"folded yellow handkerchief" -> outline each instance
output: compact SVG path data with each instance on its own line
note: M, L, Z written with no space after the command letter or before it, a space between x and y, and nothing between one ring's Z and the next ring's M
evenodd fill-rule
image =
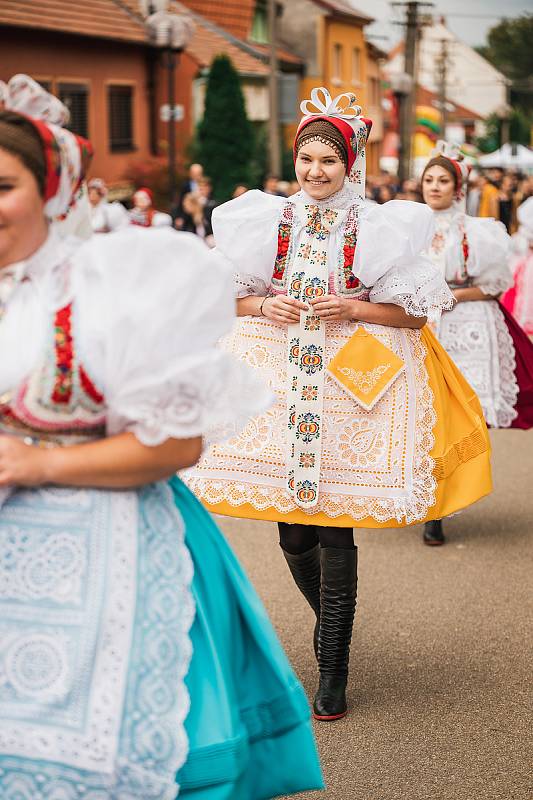
M405 367L404 361L363 327L359 326L351 338L341 349L328 365L327 369L338 384L366 410L371 410L375 404L384 394Z

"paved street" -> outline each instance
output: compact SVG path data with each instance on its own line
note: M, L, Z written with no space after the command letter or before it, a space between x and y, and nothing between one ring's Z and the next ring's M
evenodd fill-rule
M328 788L325 797L329 800L526 800L533 797L530 769L532 760L531 674L531 577L533 573L533 432L501 431L493 433L495 490L493 495L447 523L448 545L434 549L422 546L419 527L404 531L358 532L360 579L349 693L350 715L341 722L315 725ZM312 615L293 585L277 545L275 524L225 519L221 524L261 595L290 658L310 697L315 689L316 673L311 644ZM300 795L318 799L319 794Z

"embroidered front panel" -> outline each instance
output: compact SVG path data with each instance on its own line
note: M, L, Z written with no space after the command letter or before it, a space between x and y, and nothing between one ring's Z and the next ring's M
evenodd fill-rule
M74 441L102 437L105 432L105 399L81 364L77 355L73 330L73 314L72 303L55 312L48 347L41 365L13 395L9 394L0 398L0 429L17 435L28 436L39 441L64 439Z
M294 204L288 202L283 208L278 228L278 243L272 279L272 287L279 292L284 290L286 286L286 269L291 257L294 219Z
M69 800L140 798L144 800L172 800L178 792L174 777L186 759L188 745L183 725L189 704L185 680L192 651L188 633L195 613L190 588L193 567L184 543L184 526L168 486L156 484L138 493L64 489L20 490L3 507L0 522L0 623L0 797L4 800L32 800L54 798Z
M351 297L367 301L369 293L368 289L364 287L354 273L353 268L357 243L358 229L358 223L359 207L354 205L350 207L343 230L343 243L337 259L337 267L334 276L334 293L340 296Z
M405 369L370 411L363 409L327 374L324 387L324 410L321 421L321 462L318 504L305 510L311 515L320 511L333 518L347 514L357 521L369 516L379 521L394 520L412 522L424 518L435 501L435 483L431 456L435 415L425 362L426 352L418 331L394 329L376 325L364 325L370 332L405 362ZM288 438L285 425L286 405L286 330L263 319L239 319L235 332L224 341L224 347L254 368L259 368L277 395L277 402L269 411L254 419L241 434L224 444L213 447L187 475L189 486L199 496L213 504L225 501L237 507L247 502L260 511L272 507L283 514L299 507L293 494L285 488ZM350 323L329 322L323 361L327 364L351 338L356 326ZM316 420L295 415L291 424L298 426L299 438L316 436ZM304 399L315 400L318 394L318 384L310 374L300 390ZM316 464L313 451L300 452L298 465L301 471L312 471ZM313 488L302 484L302 498L307 499Z

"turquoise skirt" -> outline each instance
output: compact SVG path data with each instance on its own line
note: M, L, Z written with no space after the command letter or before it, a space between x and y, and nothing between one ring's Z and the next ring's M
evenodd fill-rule
M324 788L311 726L309 703L301 686L287 660L261 602L214 521L180 480L176 478L170 481L177 507L185 523L186 542L193 559L195 571L192 588L196 606L196 616L191 632L193 654L186 683L190 694L191 706L185 725L189 740L189 752L186 763L177 777L183 800L264 800L301 791Z

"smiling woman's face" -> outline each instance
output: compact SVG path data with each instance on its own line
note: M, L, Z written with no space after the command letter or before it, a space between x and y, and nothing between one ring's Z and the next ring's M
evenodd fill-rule
M323 200L341 189L343 185L346 172L344 164L333 148L318 141L305 143L300 149L295 164L295 171L297 180L300 186L312 199Z

